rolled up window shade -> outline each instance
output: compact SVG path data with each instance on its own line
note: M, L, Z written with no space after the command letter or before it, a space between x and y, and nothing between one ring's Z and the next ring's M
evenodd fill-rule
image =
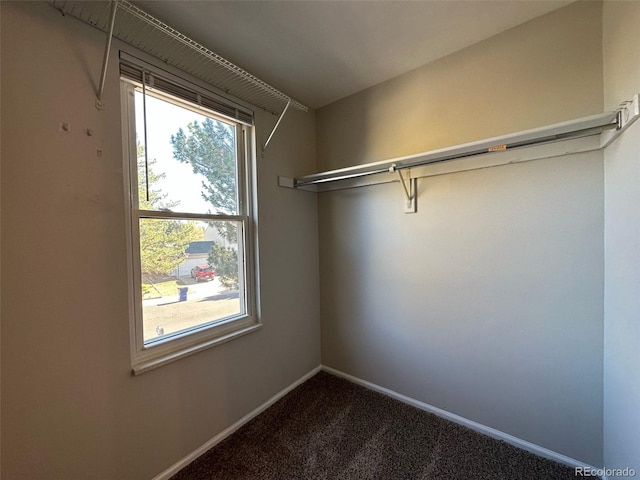
M146 83L146 88L156 89L175 97L192 103L232 119L248 125L253 125L253 112L229 99L195 86L191 86L188 81L173 79L171 74L140 60L134 60L129 55L125 58L121 55L119 67L121 77L125 78L142 85L143 79Z

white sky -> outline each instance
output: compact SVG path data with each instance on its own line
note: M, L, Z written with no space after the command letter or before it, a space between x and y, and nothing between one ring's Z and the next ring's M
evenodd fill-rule
M177 201L181 203L171 210L178 211L186 211L196 213L207 213L212 206L201 198L202 182L205 177L199 174L194 174L190 164L180 162L173 158L173 149L170 142L171 136L176 134L181 127L187 133L187 125L194 121L203 122L207 117L194 112L147 95L146 100L147 135L147 152L149 161L155 159L154 172L158 174L165 173L165 178L157 185L163 192L168 194L167 201ZM136 130L139 143L144 146L144 130L143 97L141 92L136 91L135 97L136 113Z

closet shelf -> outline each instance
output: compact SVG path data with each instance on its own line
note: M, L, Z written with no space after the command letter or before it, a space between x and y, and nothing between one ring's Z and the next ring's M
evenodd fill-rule
M308 111L307 107L284 93L217 54L144 11L126 0L96 1L86 1L50 0L50 3L64 14L69 14L107 33L110 44L111 35L135 47L236 97L275 114L280 114L287 105L298 110ZM101 96L99 91L98 100L101 101Z
M450 147L386 160L316 173L295 178L279 177L279 186L299 188L389 172L395 172L421 166L478 156L494 154L510 150L592 136L600 135L600 149L609 144L639 116L637 95L630 101L622 103L620 108L612 112L604 113L547 126Z

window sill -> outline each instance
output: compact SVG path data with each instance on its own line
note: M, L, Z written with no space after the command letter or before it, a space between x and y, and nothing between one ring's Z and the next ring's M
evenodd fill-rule
M140 359L132 363L132 374L136 376L189 356L204 350L221 344L258 330L262 327L262 323L256 323L245 327L192 345L188 345L180 348L159 354L149 358Z

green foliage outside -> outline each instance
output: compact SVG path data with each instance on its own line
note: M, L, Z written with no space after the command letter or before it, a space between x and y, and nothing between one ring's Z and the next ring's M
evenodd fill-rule
M140 219L140 250L142 279L143 283L153 283L156 279L165 277L185 259L185 250L190 242L204 239L204 231L196 222L178 220ZM156 162L151 159L145 167L144 148L138 144L138 181L139 205L141 210L155 210L170 209L176 206L178 202L172 202L167 199L167 194L161 192L157 187L158 182L165 176L154 172L153 167ZM147 193L147 183L149 188Z
M179 286L175 280L171 280L162 282L150 284L142 284L142 295L144 299L160 298L170 296L175 296L177 291L178 286Z
M209 263L214 266L218 278L223 286L229 289L238 289L238 265L237 250L230 248L226 248L219 244L214 244L208 257Z
M202 197L213 207L212 213L233 214L237 213L237 181L235 147L235 129L230 125L207 118L201 123L195 121L187 125L188 134L181 127L176 134L171 136L174 158L183 163L191 164L194 173L201 174L208 180L203 183Z

